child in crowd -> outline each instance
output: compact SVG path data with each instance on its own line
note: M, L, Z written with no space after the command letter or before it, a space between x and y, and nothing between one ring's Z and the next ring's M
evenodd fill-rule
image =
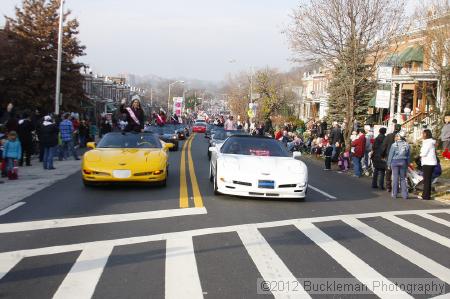
M349 170L350 160L350 153L351 149L350 145L347 145L345 149L340 155L338 160L338 164L340 168L340 170L345 172Z
M1 177L5 177L7 176L6 167L6 162L3 158L4 143L5 144L7 140L6 128L4 126L0 125L0 161Z
M17 133L14 131L10 131L8 134L8 139L4 145L3 153L2 156L6 163L6 170L9 179L17 179L17 166L15 165L20 158L21 158L21 154L22 150L20 142L17 137Z
M319 137L317 137L317 138L313 140L311 153L316 155L316 157L318 157L322 154L323 146L323 138Z
M325 148L324 152L325 160L325 169L323 170L331 170L331 164L332 160L333 148L329 143Z

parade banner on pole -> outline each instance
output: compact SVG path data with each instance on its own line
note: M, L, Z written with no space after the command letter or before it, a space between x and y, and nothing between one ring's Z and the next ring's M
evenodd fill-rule
M178 115L176 116L181 116L182 114L184 98L182 97L173 97L173 108L174 114Z

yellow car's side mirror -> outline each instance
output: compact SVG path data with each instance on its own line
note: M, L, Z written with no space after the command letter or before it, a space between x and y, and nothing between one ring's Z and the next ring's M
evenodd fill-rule
M95 149L96 147L96 143L94 142L89 142L86 144L87 148L91 149Z
M172 149L174 146L174 144L170 143L165 143L164 146L165 149Z

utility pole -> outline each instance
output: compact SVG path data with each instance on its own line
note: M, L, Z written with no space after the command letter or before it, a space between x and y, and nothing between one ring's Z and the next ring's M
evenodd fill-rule
M61 62L62 58L63 26L63 10L64 0L60 0L60 11L58 39L57 66L56 82L55 99L55 115L59 115L60 96L61 74Z
M153 88L151 88L150 91L150 96L151 106L153 110Z

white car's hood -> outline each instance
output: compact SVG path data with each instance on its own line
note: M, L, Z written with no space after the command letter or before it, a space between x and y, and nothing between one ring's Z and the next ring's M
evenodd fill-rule
M307 169L305 164L298 160L288 157L266 157L256 156L234 155L222 154L219 159L220 165L228 172L235 172L240 175L260 176L283 177L293 175L303 175L307 176Z

